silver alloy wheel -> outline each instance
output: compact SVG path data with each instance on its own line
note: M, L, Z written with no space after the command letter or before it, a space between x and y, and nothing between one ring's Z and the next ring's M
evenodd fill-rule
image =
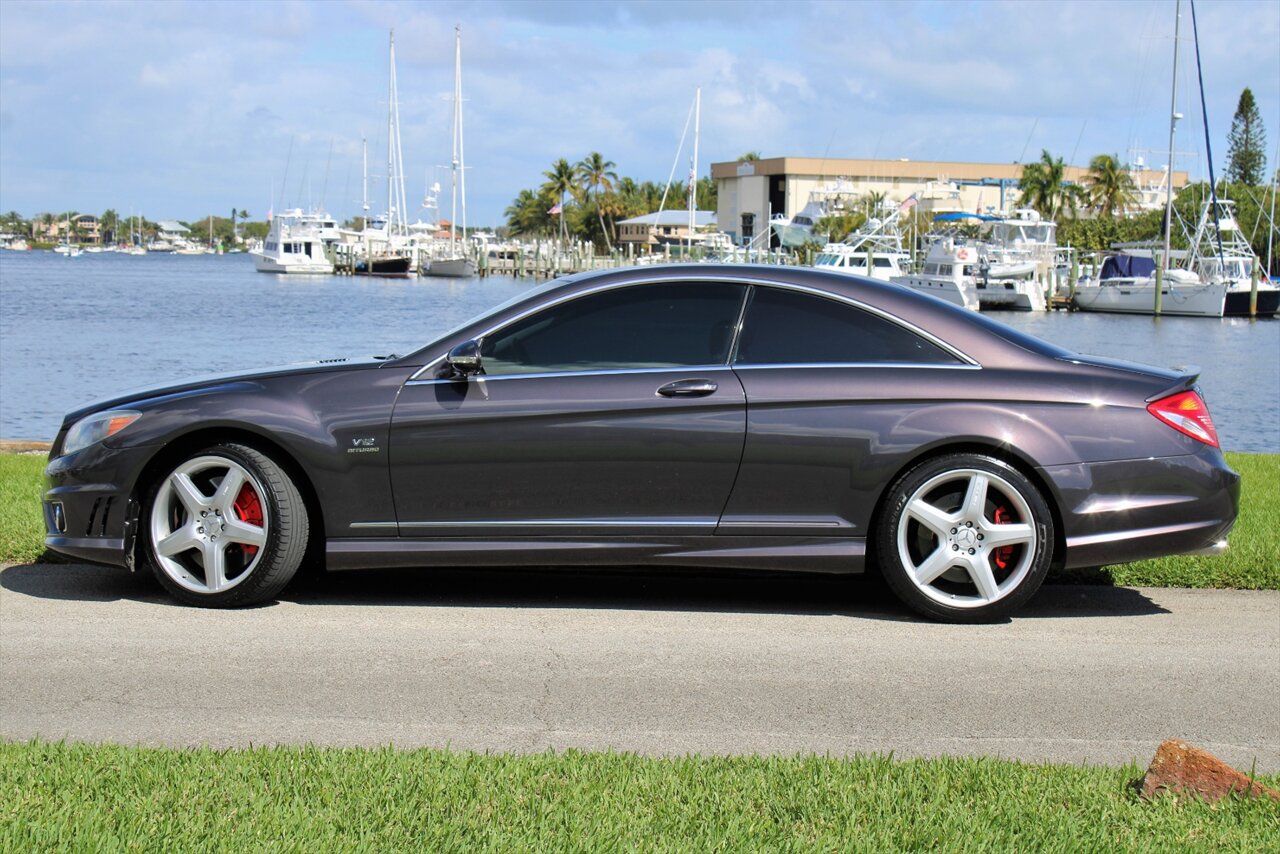
M187 460L166 477L158 491L150 514L150 536L155 560L168 577L183 588L199 594L221 593L234 587L250 575L265 553L270 520L266 492L256 477L240 464L222 456L204 455ZM262 522L256 524L252 514L245 518L244 508L255 504Z
M963 468L944 472L923 483L910 497L903 508L897 534L897 552L910 580L920 592L934 601L953 608L977 608L993 604L1017 589L1032 567L1038 545L1035 521L1027 500L1017 488L997 474L977 469ZM1013 521L995 520L1007 514L1012 515Z

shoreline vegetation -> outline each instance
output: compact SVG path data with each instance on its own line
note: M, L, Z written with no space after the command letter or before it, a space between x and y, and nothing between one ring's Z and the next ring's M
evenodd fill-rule
M1263 590L1280 590L1280 454L1226 453L1229 465L1242 475L1241 513L1229 538L1230 548L1222 556L1184 555L1127 564L1051 573L1046 583L1078 583L1137 587L1141 586ZM43 487L44 455L38 452L46 446L41 443L20 443L9 441L0 444L0 563L11 564L50 561L43 546L44 530L40 504Z
M491 754L433 749L278 747L177 749L37 741L0 744L0 787L11 793L0 806L0 849L7 850L424 850L519 851L552 850L746 851L911 850L1266 850L1280 834L1280 816L1273 801L1230 796L1215 804L1163 795L1143 801L1130 785L1143 773L1141 768L1025 763L984 757L897 759L890 755L649 757L610 752ZM1276 788L1280 775L1257 775L1256 781Z

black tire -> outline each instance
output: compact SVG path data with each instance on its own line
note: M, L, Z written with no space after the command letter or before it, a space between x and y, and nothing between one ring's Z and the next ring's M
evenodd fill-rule
M294 576L306 555L310 523L302 496L286 471L268 456L245 444L225 443L205 448L164 469L164 473L148 487L144 501L139 540L141 556L162 586L177 599L189 605L214 608L230 608L252 605L274 598ZM195 483L206 500L213 502L219 495L218 487L232 471L238 471L251 495L235 505L236 518L231 524L221 524L221 510L207 509L211 523L207 529L172 484L180 473ZM176 554L162 555L155 542L165 533L189 535L199 523L199 542ZM215 528L222 534L221 561L227 571L217 576L226 587L209 581L209 572L203 569ZM235 523L247 523L262 545L248 545L236 541ZM256 516L242 516L242 506L257 512ZM219 479L218 472L223 466L226 473Z
M884 581L903 603L920 614L945 622L972 623L996 621L1006 617L1026 603L1042 584L1053 557L1054 530L1051 510L1037 487L1019 471L1000 459L978 454L958 453L932 458L906 472L891 486L875 532L877 561Z

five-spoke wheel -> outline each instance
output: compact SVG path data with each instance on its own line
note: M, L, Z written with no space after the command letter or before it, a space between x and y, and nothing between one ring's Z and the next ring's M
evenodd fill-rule
M228 444L206 449L186 458L153 485L148 503L146 532L147 557L162 584L184 602L213 606L247 604L275 596L295 573L305 551L308 529L307 516L299 493L287 474L272 459L247 446Z
M1042 582L1052 556L1053 531L1050 511L1036 487L1016 469L997 459L980 455L954 454L925 462L900 478L892 488L879 527L877 543L881 569L887 582L906 604L932 617L956 621L981 621L1001 617L1027 600Z

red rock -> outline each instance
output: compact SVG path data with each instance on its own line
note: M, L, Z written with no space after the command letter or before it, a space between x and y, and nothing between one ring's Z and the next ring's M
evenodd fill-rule
M1280 801L1280 793L1254 781L1209 753L1179 740L1169 739L1160 744L1146 773L1136 784L1144 798L1153 798L1163 790L1179 795L1196 795L1209 802L1214 802L1234 791L1246 797L1265 797Z

